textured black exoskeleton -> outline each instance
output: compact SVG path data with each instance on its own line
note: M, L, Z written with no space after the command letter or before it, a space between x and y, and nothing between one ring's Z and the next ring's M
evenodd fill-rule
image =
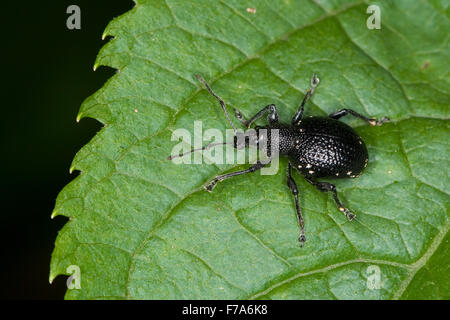
M314 75L311 80L311 85L290 124L279 123L276 106L272 104L266 106L247 121L239 111L235 109L235 116L245 127L249 128L259 118L268 113L268 125L263 127L256 127L257 145L263 137L258 133L263 129L270 134L271 129L278 129L278 153L288 157L287 176L287 184L294 197L300 230L300 247L306 241L303 220L298 198L298 188L291 175L291 169L294 168L304 176L307 181L321 191L326 192L331 192L338 208L350 221L356 216L340 202L335 185L327 182L318 182L315 178L354 178L359 176L367 165L368 161L368 155L366 147L360 136L349 126L337 119L349 114L368 122L372 126L379 125L390 120L386 117L378 120L364 116L350 109L342 109L331 114L327 117L312 117L302 118L305 104L312 95L319 82L318 76ZM257 171L268 164L258 161L247 169L217 176L204 188L210 192L218 182L235 176ZM215 94L205 80L200 75L195 76L205 85L210 94L218 100L225 113L227 120L236 132L235 128L229 117L223 100ZM195 149L191 151L206 150L218 144L211 144L200 149ZM236 133L234 144L235 148L243 147L238 145ZM244 145L248 146L250 142L246 141ZM178 156L172 156L167 159L172 159Z

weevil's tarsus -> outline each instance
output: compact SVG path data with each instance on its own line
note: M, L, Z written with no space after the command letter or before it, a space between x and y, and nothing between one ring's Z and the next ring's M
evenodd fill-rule
M317 182L309 178L305 178L308 182L314 186L319 190L323 192L332 192L333 198L339 210L339 211L343 212L350 221L354 219L356 215L343 205L338 196L337 191L335 185L332 184L327 182Z
M318 84L319 84L320 80L317 76L318 75L314 74L313 75L311 79L311 83L310 81L311 89L309 90L312 90L311 95L312 95L314 91Z
M242 124L248 128L256 121L260 118L267 112L268 112L268 119L267 117L268 123L272 125L278 123L278 113L275 105L274 104L270 104L264 107L251 118L249 120L245 120L240 111L235 109L235 114L237 119L241 121Z
M247 121L240 111L236 109L234 109L234 113L236 118L245 126L246 126Z

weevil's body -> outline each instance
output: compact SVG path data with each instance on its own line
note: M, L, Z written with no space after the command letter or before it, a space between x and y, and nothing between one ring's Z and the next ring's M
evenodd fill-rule
M266 153L269 157L269 164L273 157L273 145L277 145L277 153L288 157L287 176L287 184L294 197L297 215L301 231L299 239L301 246L306 241L303 218L300 209L297 186L291 175L292 166L299 171L311 185L324 192L331 192L338 209L346 215L350 221L356 216L340 202L335 185L330 183L316 181L315 178L353 178L360 175L368 163L368 155L366 147L360 136L349 126L337 120L348 114L352 115L365 121L371 125L380 125L390 119L385 117L379 120L362 115L350 109L342 109L335 112L326 117L302 117L305 104L312 95L319 82L318 78L314 75L311 80L311 87L307 92L298 110L292 119L291 124L283 124L279 122L276 106L272 104L266 106L247 121L238 110L234 110L237 118L247 129L258 119L268 112L268 125L263 127L255 127L256 135L250 137L238 132L231 121L226 110L225 104L221 98L216 95L201 76L195 75L199 80L204 83L207 89L220 103L228 121L235 131L234 142L234 147L238 149L250 145L255 145L262 149L266 148ZM268 164L258 161L247 169L228 173L216 177L204 188L211 192L218 182L232 177L257 171ZM200 149L195 149L191 151L205 150L218 144L214 143ZM168 157L168 160L185 155L185 153ZM273 134L273 129L277 129L277 134Z
M301 120L295 125L276 124L263 127L260 129L267 129L270 136L270 129L278 129L278 135L279 141L275 141L279 147L279 154L288 156L293 167L306 177L311 178L353 178L359 176L367 165L368 159L368 155L366 147L362 139L351 127L340 121L327 117L309 117Z

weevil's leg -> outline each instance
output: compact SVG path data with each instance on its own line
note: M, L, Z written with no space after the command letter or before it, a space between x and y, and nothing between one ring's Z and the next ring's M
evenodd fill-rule
M287 168L287 184L291 191L294 196L298 221L300 228L300 236L299 238L300 246L301 248L306 240L304 226L304 221L302 217L298 196L298 189L296 184L291 175L291 164L289 161Z
M222 108L229 123L235 132L236 132L236 128L235 127L231 121L227 112L225 103L224 102L219 96L215 94L208 84L200 75L196 74L195 73L195 77L204 84L209 93L219 102Z
M218 182L222 181L229 178L236 176L254 172L262 168L268 164L268 163L265 164L259 161L255 163L247 169L233 172L215 177L205 188L207 191L211 192Z
M305 96L297 112L294 116L291 123L294 125L298 124L302 117L305 105L308 100L313 94L320 80L315 73L312 77L310 87L305 95Z
M354 219L355 218L355 214L351 212L348 208L344 207L341 201L339 200L337 192L335 185L332 184L327 182L317 182L312 180L308 178L305 178L308 182L314 186L319 190L323 192L332 192L334 200L339 210L339 211L343 212L350 221Z
M378 120L374 118L369 118L353 110L344 108L344 109L339 110L329 115L329 117L334 119L338 119L348 114L353 115L353 116L361 119L369 123L370 125L375 126L379 126L386 122L390 120L388 117L384 117Z
M274 104L271 104L266 106L257 113L251 118L249 120L245 120L240 111L235 109L235 115L236 117L242 124L248 128L250 128L251 124L263 116L267 111L269 112L268 117L268 121L271 125L272 124L278 123L278 115L276 107Z

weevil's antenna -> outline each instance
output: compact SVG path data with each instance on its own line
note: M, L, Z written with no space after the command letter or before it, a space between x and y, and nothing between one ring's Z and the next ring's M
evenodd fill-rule
M207 83L199 74L195 74L195 77L204 84L206 88L213 97L217 99L221 106L229 123L233 129L236 134L236 129L229 117L228 112L227 114L226 106L224 102L220 97L216 95Z
M170 156L165 159L167 160L171 160L173 159L182 157L186 155L197 151L201 151L208 150L216 146L221 145L233 144L233 142L226 142L222 143L211 143L201 148L193 149L184 153L183 153L176 155L170 155Z

